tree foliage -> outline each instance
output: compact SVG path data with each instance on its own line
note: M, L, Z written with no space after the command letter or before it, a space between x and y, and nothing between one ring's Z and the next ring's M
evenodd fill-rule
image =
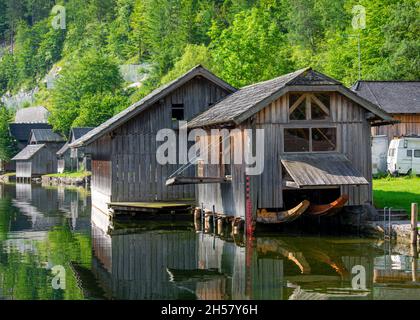
M81 123L87 123L86 116L81 117L80 111L88 105L95 109L98 105L92 101L93 97L110 105L109 96L121 91L122 83L119 79L117 89L108 86L112 81L108 68L103 69L87 66L96 70L98 78L94 85L91 77L84 75L80 67L83 61L98 62L102 67L103 57L113 61L115 72L117 64L141 63L148 62L151 66L148 80L130 97L131 101L139 99L156 87L178 76L198 63L203 64L233 85L240 86L274 77L302 67L311 66L349 85L358 80L358 47L360 38L361 74L363 79L400 80L420 79L419 4L416 0L171 0L0 0L0 94L38 86L51 68L57 64L62 68L61 79L70 79L67 84L60 80L58 86L63 92L53 91L50 98L43 90L42 98L54 101L52 122L56 129L67 131L76 119ZM64 5L67 13L65 30L53 30L51 8L56 3ZM352 8L361 4L366 10L366 30L354 30L351 23L353 17ZM101 87L100 81L105 81L103 91ZM94 114L84 109L83 114ZM80 106L83 98L85 107ZM57 105L63 101L63 108Z
M87 104L91 106L97 106L97 104L92 104L91 100L100 96L113 95L117 96L121 94L123 81L120 75L118 65L107 55L100 52L90 51L81 58L71 62L65 67L52 91L52 107L50 121L56 130L67 133L74 124L75 120L79 118L78 122L79 126L83 121L87 121L85 115L87 111L82 109ZM89 125L99 125L101 122L92 121ZM115 110L110 110L108 114L112 115ZM94 114L96 110L92 110L90 114ZM80 117L86 120L80 120ZM104 119L99 117L96 119Z
M15 154L17 150L15 141L13 139L10 135L9 130L9 123L12 119L12 113L2 105L0 103L0 160L8 162Z

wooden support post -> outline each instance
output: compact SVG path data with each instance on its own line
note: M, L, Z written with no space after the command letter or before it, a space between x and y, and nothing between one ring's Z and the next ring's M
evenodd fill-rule
M412 203L411 206L411 242L413 245L417 245L418 231L418 204L416 203Z
M219 218L217 221L217 234L221 236L223 236L224 224L224 218Z

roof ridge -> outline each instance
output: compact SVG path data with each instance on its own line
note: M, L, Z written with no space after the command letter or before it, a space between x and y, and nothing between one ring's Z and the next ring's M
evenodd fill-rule
M272 82L296 73L296 77L297 76L304 72L313 69L310 67L306 67L292 72L281 75L271 79L261 81L256 83L250 84L240 88L239 90L252 87L266 83ZM289 82L295 78L294 76L294 78L289 81Z
M400 82L402 83L411 82L413 83L420 82L420 80L358 80L358 82L369 82L373 83L386 82L396 82L396 83Z

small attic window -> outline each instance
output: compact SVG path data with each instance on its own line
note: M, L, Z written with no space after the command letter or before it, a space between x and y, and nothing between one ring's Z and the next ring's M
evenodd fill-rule
M172 104L172 121L180 121L184 120L184 104Z
M295 93L291 93L289 97L289 120L325 120L330 118L330 97L328 94L320 93L307 93L301 94Z

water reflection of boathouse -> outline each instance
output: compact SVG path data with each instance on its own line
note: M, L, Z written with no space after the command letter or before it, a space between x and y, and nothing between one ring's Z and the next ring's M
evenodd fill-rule
M222 239L212 234L194 233L189 227L173 225L165 230L147 230L143 223L140 229L127 228L102 230L94 222L92 227L93 247L93 274L106 293L106 298L129 299L242 299L303 299L307 298L320 299L372 299L374 262L373 257L382 253L367 243L355 245L354 252L349 251L346 256L337 255L341 242L327 241L315 238L310 248L297 238L260 237L246 245L236 243L231 239ZM352 288L352 267L362 265L366 273L366 290L357 291ZM321 291L315 289L319 283L328 283L328 289Z

